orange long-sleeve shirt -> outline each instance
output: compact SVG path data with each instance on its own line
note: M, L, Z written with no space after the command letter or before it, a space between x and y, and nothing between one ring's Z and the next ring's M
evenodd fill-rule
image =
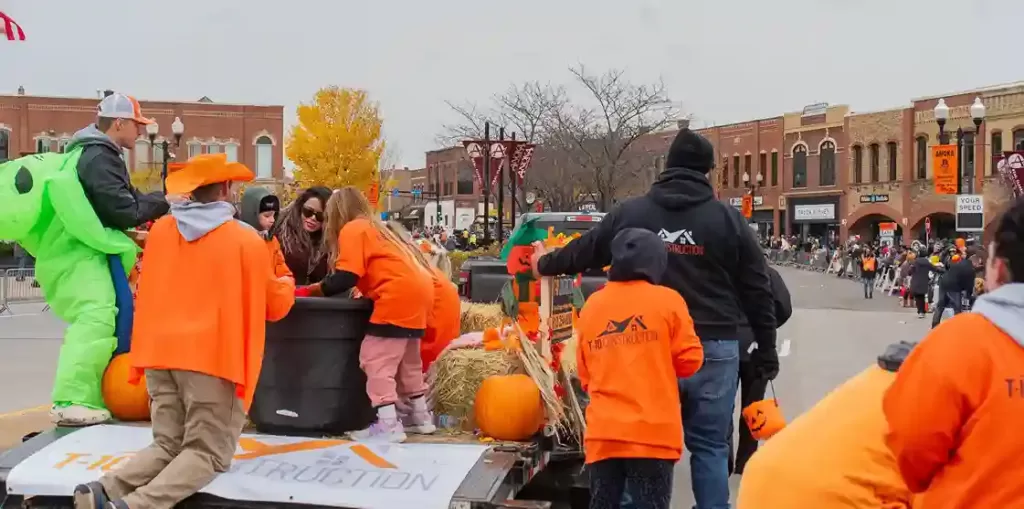
M294 277L286 262L279 242L276 237L271 237L267 244L270 256L274 274L278 277Z
M923 494L915 509L1009 508L1024 507L1024 461L1024 439L1017 424L1024 413L1024 347L983 315L974 312L960 314L938 326L910 353L884 398L883 408L889 425L886 441L895 456L902 477L912 491Z
M433 301L427 317L427 326L420 347L423 370L425 373L432 364L450 343L460 335L461 303L457 288L440 270L434 269L432 276L433 290Z
M703 363L703 350L684 299L673 290L642 281L608 282L604 288L591 295L581 311L577 326L580 341L577 353L579 379L584 390L589 392L590 402L586 412L587 424L585 439L586 464L612 458L647 458L679 460L682 450L682 424L677 379L695 374Z
M252 400L263 361L266 321L276 321L288 314L294 302L294 283L277 279L273 271L266 243L250 228L234 221L224 223L195 240L188 242L179 231L174 216L165 216L156 222L149 233L144 254L147 266L140 274L135 312L131 353L135 372L150 368L194 371L222 378L235 383L247 409Z

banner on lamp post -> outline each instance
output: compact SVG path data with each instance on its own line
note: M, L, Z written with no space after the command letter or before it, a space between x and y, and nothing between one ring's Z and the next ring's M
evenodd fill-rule
M957 194L958 169L958 157L956 145L937 145L932 147L933 174L933 178L936 194L951 195Z
M474 168L475 177L479 185L483 187L484 182L483 177L484 150L480 143L468 140L463 142L468 155Z
M1019 198L1024 195L1024 151L1017 151L1013 152L1005 152L999 156L994 156L995 162L994 167L1005 184L1010 190L1015 198Z
M517 175L520 183L524 179L525 173L530 166L535 148L535 144L516 142L510 165L510 171L514 171Z

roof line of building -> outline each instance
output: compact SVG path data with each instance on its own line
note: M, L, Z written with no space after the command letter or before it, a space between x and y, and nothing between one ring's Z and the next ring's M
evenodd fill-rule
M944 94L933 95L911 99L911 102L925 101L975 93L981 93L1017 87L1024 86L1024 81L1016 81L965 90L953 92L948 92Z
M214 102L204 102L193 100L154 100L137 98L140 103L164 103L214 106L261 107L284 108L284 105L268 104L250 104L236 103ZM99 102L101 98L84 97L76 96L44 95L24 94L0 94L0 98L25 98L48 99L79 100L93 100Z

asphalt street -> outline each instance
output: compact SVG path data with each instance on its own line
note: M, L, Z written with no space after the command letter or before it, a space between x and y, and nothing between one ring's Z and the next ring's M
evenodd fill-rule
M918 340L928 331L928 321L918 319L912 312L899 308L895 298L876 293L874 300L863 300L861 287L856 282L818 273L789 268L779 268L792 294L794 309L793 317L779 332L780 349L786 354L781 360L781 372L774 385L785 415L791 419L809 408L832 389L873 362L889 343L903 340ZM0 316L0 376L3 380L0 393L0 450L19 440L23 434L48 425L43 405L48 402L63 325L39 304L14 305L11 311ZM690 487L688 455L677 465L673 507L690 508L693 503ZM739 477L733 477L734 493Z

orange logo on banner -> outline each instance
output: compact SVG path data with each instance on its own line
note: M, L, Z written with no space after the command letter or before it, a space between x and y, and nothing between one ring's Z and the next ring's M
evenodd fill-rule
M955 145L937 145L932 147L933 177L936 194L953 195L957 194L958 162L956 147Z
M741 204L741 212L744 217L748 219L752 217L753 211L753 196L748 194L743 196Z
M379 198L379 183L375 178L371 183L369 189L367 198L374 209L376 209L378 204Z
M897 224L894 222L884 222L879 224L879 231L891 231L895 232L897 229Z

